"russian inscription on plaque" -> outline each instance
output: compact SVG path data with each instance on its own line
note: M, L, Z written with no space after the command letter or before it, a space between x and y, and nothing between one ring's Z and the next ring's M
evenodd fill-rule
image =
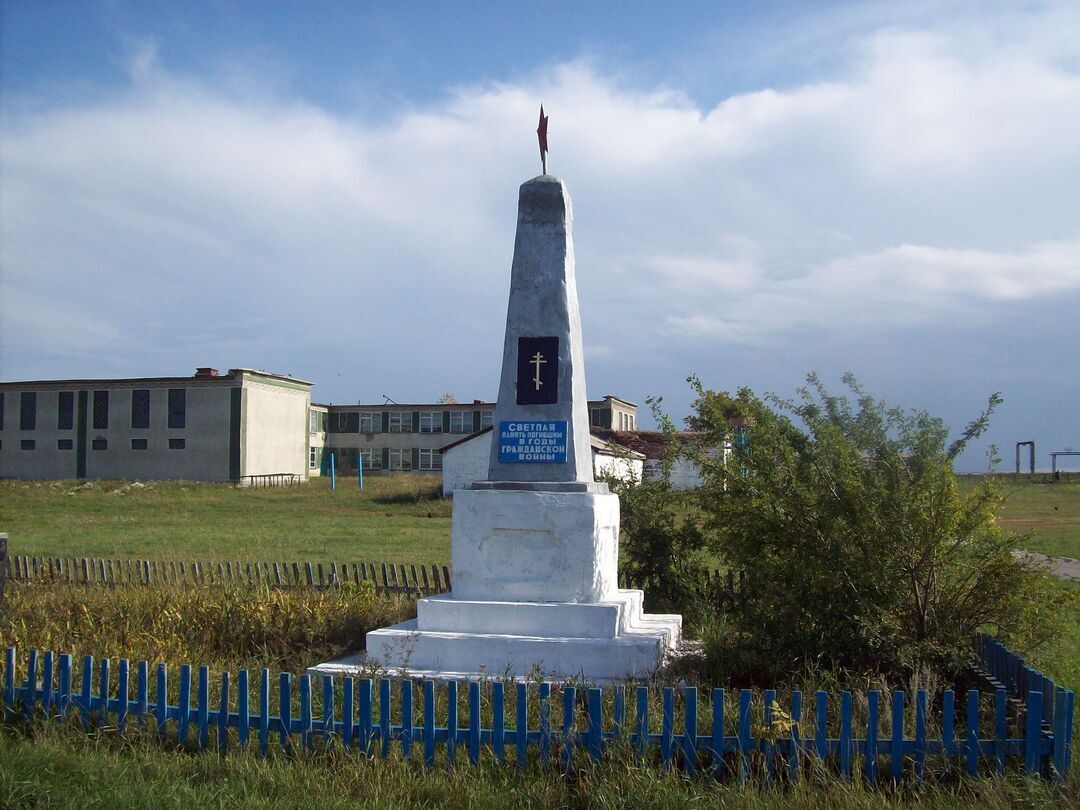
M500 421L499 446L499 462L504 463L565 463L567 459L567 420L539 421L514 421Z

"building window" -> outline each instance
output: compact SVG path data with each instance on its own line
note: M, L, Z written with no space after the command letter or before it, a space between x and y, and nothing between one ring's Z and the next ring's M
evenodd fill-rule
M339 412L335 414L336 420L336 430L340 432L344 432L347 430L348 414L344 412Z
M101 450L107 450L107 440L104 438L96 438L92 440L92 449L96 451Z
M381 413L364 412L360 414L359 425L359 431L362 433L375 433L381 431Z
M146 389L138 389L132 391L131 411L131 429L148 429L150 426L150 390Z
M440 451L436 449L421 448L419 451L419 469L424 470L442 470L442 455Z
M404 448L402 449L391 449L389 455L389 470L401 470L406 471L412 469L412 448Z
M31 431L36 429L36 392L22 392L20 402L20 429L24 431Z
M21 450L34 450L36 447L36 441L32 439L25 439L21 441Z
M169 429L184 429L186 426L186 389L169 389L168 394L168 418L167 423Z
M373 470L382 468L382 453L381 449L375 448L370 449L365 449L360 451L363 469Z
M450 411L450 433L473 433L473 417L471 411Z
M318 468L318 447L309 447L309 469L313 470Z
M628 430L632 431L636 430L636 418L633 414L628 417Z
M485 410L481 412L481 429L493 426L494 411L490 410Z
M320 419L319 418L319 412L315 410L309 410L309 432L314 433L319 432Z
M148 450L148 440L145 438L132 438L131 441L131 450Z
M590 425L598 427L602 427L601 416L601 409L597 408L589 408L590 420Z
M57 450L73 450L73 439L58 439L57 444Z
M105 390L94 391L93 426L94 430L107 430L109 421L109 391Z
M419 415L420 419L420 433L442 433L442 413L437 411L421 411Z
M61 391L58 395L58 409L57 430L69 430L73 429L74 421L74 392L68 391Z
M412 412L389 412L389 433L409 433L413 432L412 417Z
M183 438L170 438L168 441L168 446L170 450L182 450L186 448L186 440Z

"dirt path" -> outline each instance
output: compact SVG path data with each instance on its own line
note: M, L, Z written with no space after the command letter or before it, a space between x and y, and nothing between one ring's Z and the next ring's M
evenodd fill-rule
M1080 580L1080 559L1061 556L1052 556L1024 550L1017 550L1016 554L1018 558L1049 564L1051 571L1056 577L1067 580Z

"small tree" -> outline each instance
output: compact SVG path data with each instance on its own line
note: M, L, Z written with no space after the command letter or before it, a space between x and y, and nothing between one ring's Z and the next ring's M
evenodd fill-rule
M829 393L814 374L793 402L769 395L764 401L745 388L734 395L706 390L696 378L689 378L698 396L689 423L707 438L696 455L705 479L699 497L713 549L730 564L746 570L749 587L730 615L745 648L739 655L765 678L814 664L905 674L927 667L951 672L968 663L971 636L984 627L1028 649L1054 633L1053 611L1069 596L1055 589L1044 574L1014 557L1017 536L998 527L995 518L1002 499L992 481L984 483L968 496L960 495L951 463L985 428L1001 397L993 394L986 409L950 444L944 423L926 412L890 408L864 392L850 373L843 378L855 401ZM736 444L727 463L703 451L727 438L731 416L742 416L749 428L749 443Z

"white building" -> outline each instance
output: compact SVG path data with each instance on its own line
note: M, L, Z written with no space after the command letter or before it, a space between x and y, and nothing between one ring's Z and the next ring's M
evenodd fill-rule
M444 496L449 496L457 489L467 488L475 481L487 479L493 433L493 429L488 427L441 448L443 468L443 480L442 489ZM594 476L609 474L624 480L641 480L644 472L645 455L610 442L594 434L590 436L593 460Z
M309 457L309 416L311 383L288 376L241 368L220 376L215 369L201 368L191 377L59 380L0 383L0 477L23 479L174 479L249 482L256 476L285 475L306 479Z

